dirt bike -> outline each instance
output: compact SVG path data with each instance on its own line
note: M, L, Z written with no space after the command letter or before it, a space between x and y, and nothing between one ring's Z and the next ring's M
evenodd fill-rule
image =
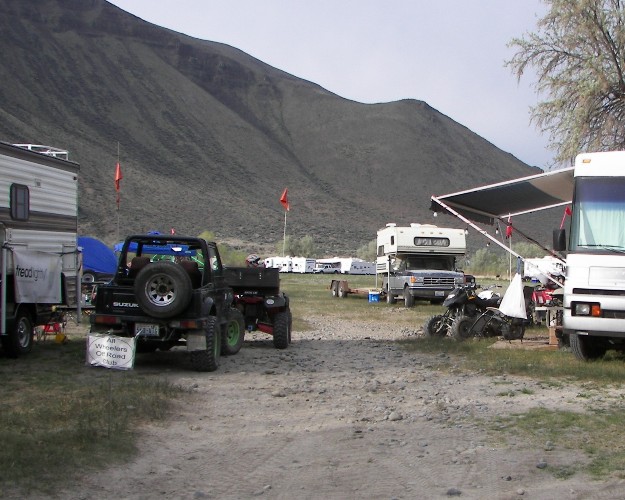
M487 307L497 307L501 300L500 296L492 291L493 288L499 287L499 285L493 285L486 287L481 287L473 283L467 283L455 288L446 298L442 305L447 308L444 314L430 317L424 325L424 331L427 336L437 336L441 337L449 335L456 337L460 318L475 318L487 309ZM477 292L477 288L482 288L481 292Z

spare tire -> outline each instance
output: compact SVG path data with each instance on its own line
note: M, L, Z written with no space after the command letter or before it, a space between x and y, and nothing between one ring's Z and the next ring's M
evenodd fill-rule
M189 305L192 295L192 286L190 277L182 267L175 263L166 261L154 262L147 265L139 272L135 280L134 289L136 299L138 304L145 313L156 318L168 318L180 314Z

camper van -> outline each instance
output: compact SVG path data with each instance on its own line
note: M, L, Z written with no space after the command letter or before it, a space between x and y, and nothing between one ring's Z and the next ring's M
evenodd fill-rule
M581 360L589 360L602 357L608 349L625 350L625 233L622 229L625 225L625 151L588 153L577 155L574 168L574 189L567 249L565 229L555 230L553 246L556 251L567 250L563 303L563 333L568 336L572 352Z
M79 164L66 160L68 152L45 146L46 151L56 154L43 154L24 147L0 143L0 240L2 247L0 262L0 337L5 354L14 358L31 350L34 326L44 324L50 320L55 305L76 305L78 285L77 230L77 201Z
M428 300L432 303L441 303L452 290L466 280L464 274L456 268L456 259L466 254L466 238L464 229L443 228L434 225L413 223L409 226L398 226L391 222L377 232L377 249L376 272L383 275L383 288L386 293L387 302L394 304L398 297L403 299L406 307L413 307L415 299Z

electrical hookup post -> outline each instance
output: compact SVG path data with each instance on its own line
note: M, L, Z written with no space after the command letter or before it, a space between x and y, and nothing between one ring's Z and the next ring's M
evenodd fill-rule
M284 209L284 220L283 243L283 249L282 256L285 257L286 235L287 212L290 210L290 205L288 199L288 190L289 189L285 188L280 198L280 202Z

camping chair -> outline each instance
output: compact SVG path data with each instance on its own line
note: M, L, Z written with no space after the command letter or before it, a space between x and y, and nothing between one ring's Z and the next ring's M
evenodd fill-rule
M67 342L67 337L65 334L65 330L67 322L63 311L55 309L52 314L48 322L40 329L36 329L36 337L38 341L45 341L47 337L54 336L57 343L63 343Z

